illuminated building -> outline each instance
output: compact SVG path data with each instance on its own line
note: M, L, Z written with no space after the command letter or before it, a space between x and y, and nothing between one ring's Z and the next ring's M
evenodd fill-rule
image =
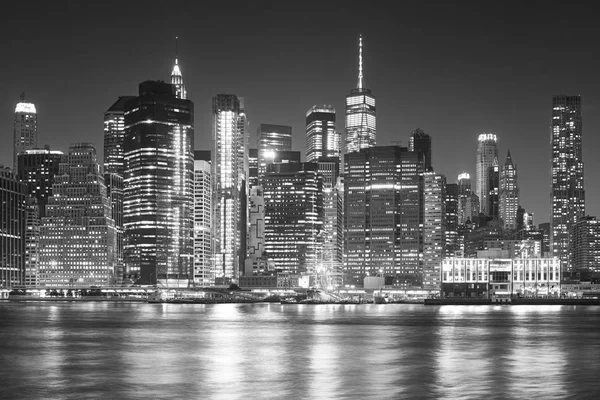
M194 151L194 254L193 281L195 286L209 286L214 284L214 266L212 261L213 251L212 226L213 217L212 216L212 204L211 151Z
M237 96L232 94L219 94L213 98L212 108L213 136L212 169L213 185L214 246L215 278L221 283L226 283L238 279L240 272L240 253L245 254L246 249L241 247L242 240L241 235L246 234L241 213L243 190L242 182L244 178L239 176L244 160L240 159L240 147L244 144L244 139L240 130L240 102Z
M560 259L564 270L571 270L569 257L570 239L569 235L572 227L585 213L584 166L583 159L581 101L580 96L554 96L553 101L552 124L552 202L551 235L550 241L552 255Z
M292 128L289 126L266 124L260 124L257 131L258 138L259 180L261 179L265 172L268 164L272 163L274 158L279 151L292 151Z
M502 222L505 229L517 229L517 213L519 206L519 189L517 183L517 167L513 163L510 151L508 151L506 160L503 166L501 166L499 184L500 182L499 207L499 217Z
M406 147L392 146L376 146L346 155L344 183L345 239L345 272L350 282L362 283L364 276L374 276L380 272L395 279L394 284L402 286L420 282L420 254L422 249L420 224L421 218L422 168L423 164L422 153L410 152Z
M335 109L329 105L325 105L319 106L315 105L306 112L306 162L317 162L321 157L332 158L337 158L339 161L341 150L341 134L337 132L335 127L336 119Z
M116 173L105 173L104 178L111 212L111 216L115 223L115 232L117 240L116 255L117 262L120 267L124 265L123 253L124 237L123 212L124 186L123 176ZM132 283L136 281L137 275L133 274L129 274L124 271L122 267L118 268L124 272L123 278Z
M249 223L248 208L249 185L248 187L249 177L249 125L245 111L244 98L239 96L240 108L238 118L238 145L237 149L238 165L238 181L240 198L239 205L239 219L240 223L239 227L240 235L239 252L238 261L238 275L243 275L245 267L245 261L247 257L247 243Z
M26 238L24 284L28 286L37 286L37 270L39 257L38 250L41 219L45 216L46 206L48 199L51 195L55 177L59 171L59 166L65 157L62 151L51 150L47 148L26 150L17 155L17 175L20 181L26 185L26 191L28 198L27 205Z
M125 167L123 212L124 232L123 252L127 276L139 276L140 284L187 285L191 276L193 265L193 190L194 174L193 143L194 133L193 102L176 97L175 86L161 81L147 81L139 84L139 96L125 103L125 127L124 150Z
M26 185L18 180L11 170L0 165L0 204L1 208L0 213L0 287L4 288L23 284L23 276L25 265L24 255L25 251L26 223Z
M17 155L25 150L37 148L38 137L37 136L37 114L35 105L32 103L26 102L24 92L21 95L20 101L16 106L14 115L13 136L13 144L14 148L13 157L13 169L17 171Z
M123 146L125 124L124 119L125 103L136 96L120 96L116 102L104 113L104 174L115 173L123 177L124 173L124 159Z
M187 99L187 92L183 80L183 78L178 62L177 36L176 38L176 48L175 63L171 75L171 84L175 86L175 96L179 99Z
M446 183L445 200L445 238L444 255L447 257L456 255L456 252L460 250L460 243L458 231L458 184L454 183Z
M250 148L248 152L248 187L251 188L255 186L259 185L258 176L258 148Z
M431 138L429 135L419 128L416 128L411 134L409 141L408 150L415 152L421 152L423 155L424 167L424 171L429 171L432 167L432 145Z
M322 270L330 274L341 272L342 268L343 236L339 234L343 229L342 206L337 188L340 165L339 158L335 157L328 158L322 157L318 162L318 168L322 181L323 217L323 221L318 259Z
M476 189L475 193L479 199L480 211L486 215L490 215L489 204L489 193L490 195L489 179L490 167L492 167L495 161L497 164L498 153L496 144L497 138L495 134L480 134L478 140L476 168Z
M458 224L463 225L468 221L472 221L473 217L479 213L479 200L475 193L472 192L470 175L464 172L459 174L457 183L458 187Z
M121 284L122 271L117 259L117 240L115 227L100 165L98 161L95 147L90 143L75 143L70 146L66 160L60 164L46 208L46 215L42 219L40 230L38 276L39 285L52 287L63 286L83 287Z
M424 233L423 238L423 289L438 289L440 286L440 266L442 258L445 256L446 234L446 180L445 176L434 172L425 172L423 177L424 207L423 229Z
M350 94L346 96L346 104L345 131L346 135L344 152L345 154L358 151L362 149L372 147L376 145L376 107L375 98L372 94L370 89L366 88L363 77L362 56L362 34L359 38L359 59L358 80L357 87L351 90Z
M488 209L487 215L493 219L498 220L499 216L499 194L500 172L500 167L496 158L492 165L488 169L488 190L489 190L487 199L488 203L487 211Z
M507 298L513 296L531 297L544 296L560 296L560 284L561 278L560 263L557 258L532 258L512 259L506 250L479 252L477 258L446 258L442 260L441 270L442 292L444 297L470 297ZM493 257L485 257L489 254Z
M307 272L312 273L317 267L317 259L318 239L322 226L322 182L319 176L317 163L278 163L269 165L263 179L265 211L265 251L269 261L273 262L277 271L288 272L295 274Z
M249 197L249 222L247 259L245 261L245 266L244 275L248 276L253 275L260 275L268 270L267 260L264 256L265 236L265 204L262 186L255 185L251 187Z
M580 218L571 228L571 238L572 268L573 270L581 273L596 273L600 272L600 222L594 216L586 216Z

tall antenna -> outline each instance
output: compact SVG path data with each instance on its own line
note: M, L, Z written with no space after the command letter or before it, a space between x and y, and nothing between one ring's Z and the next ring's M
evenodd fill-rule
M362 34L360 34L359 37L359 65L358 84L358 89L362 89L363 87L363 80L362 61Z
M175 39L175 46L176 50L175 55L176 56L175 59L175 63L177 66L178 62L178 36L176 36Z

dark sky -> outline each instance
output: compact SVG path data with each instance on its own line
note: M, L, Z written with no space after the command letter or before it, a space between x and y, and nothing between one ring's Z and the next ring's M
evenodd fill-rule
M377 99L378 145L388 145L397 140L406 145L411 130L420 127L433 137L433 167L455 183L457 174L465 170L474 177L477 136L484 132L497 133L501 164L509 148L518 167L522 206L535 213L535 224L548 221L550 205L550 119L552 94L581 94L583 105L585 176L588 214L600 216L600 158L595 154L600 148L600 87L599 24L591 6L569 2L556 9L547 2L416 2L398 3L369 1L352 7L347 1L239 2L178 1L110 2L64 1L26 2L3 9L0 19L0 119L2 138L0 164L12 165L12 113L22 91L37 105L40 142L65 151L72 141L91 141L103 152L103 112L121 95L137 94L137 84L148 79L169 79L174 57L174 36L179 36L179 58L189 97L195 104L196 149L210 149L211 97L218 93L234 93L244 98L254 140L257 126L262 122L293 126L295 150L304 150L305 111L314 104L332 104L338 112L338 129L343 129L344 97L356 84L358 34L363 33L365 80Z

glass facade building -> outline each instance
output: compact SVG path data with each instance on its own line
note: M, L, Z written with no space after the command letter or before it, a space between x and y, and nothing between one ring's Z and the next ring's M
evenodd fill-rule
M23 92L19 104L18 102L15 108L13 130L13 170L17 171L17 155L25 150L37 148L38 143L37 122L37 113L35 105L32 103L25 101L25 96Z
M423 189L424 193L423 244L423 289L438 289L440 285L440 267L441 261L445 254L447 226L446 221L446 180L445 176L434 172L424 172Z
M267 165L274 162L274 159L280 151L292 151L292 128L288 126L268 124L260 124L257 131L258 141L258 165L259 181L266 172Z
M495 161L497 165L498 154L497 147L497 138L495 134L484 134L479 135L478 142L476 168L476 188L475 193L479 199L480 209L479 211L486 215L490 215L489 204L490 204L489 200L490 188L489 184L490 180L490 167L492 167Z
M124 176L124 157L123 146L125 126L124 115L125 107L125 103L136 96L120 96L116 102L104 113L104 173L108 174L113 173Z
M517 213L519 206L519 193L517 168L515 164L513 163L510 151L508 151L505 163L501 166L499 182L500 186L499 203L499 217L505 229L509 229L513 230L517 228Z
M195 286L209 286L214 284L213 242L212 231L213 221L212 208L212 199L211 156L210 151L194 151L194 168L194 262L193 281Z
M335 109L329 105L325 105L319 106L315 105L308 110L306 114L306 147L305 158L307 162L316 162L322 157L340 159L341 153L341 135L336 130L336 118Z
M552 125L552 185L551 202L552 206L551 223L551 252L553 256L558 257L561 261L563 269L568 270L573 269L569 251L570 245L570 232L573 226L585 213L584 167L583 158L581 100L580 96L563 96L553 96Z
M193 102L176 97L175 86L161 81L147 81L139 84L139 96L125 103L125 124L124 155L125 165L123 210L124 232L124 257L127 275L139 277L139 283L146 284L188 285L193 266L193 216L194 164L193 143L194 133Z
M0 289L23 284L23 278L25 263L26 211L26 185L16 178L11 169L0 166Z

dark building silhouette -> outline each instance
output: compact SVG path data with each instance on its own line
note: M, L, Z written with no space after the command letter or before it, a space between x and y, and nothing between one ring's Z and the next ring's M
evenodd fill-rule
M408 147L409 151L419 152L423 154L424 170L428 171L432 169L432 145L431 138L429 135L419 128L416 128L411 134Z

